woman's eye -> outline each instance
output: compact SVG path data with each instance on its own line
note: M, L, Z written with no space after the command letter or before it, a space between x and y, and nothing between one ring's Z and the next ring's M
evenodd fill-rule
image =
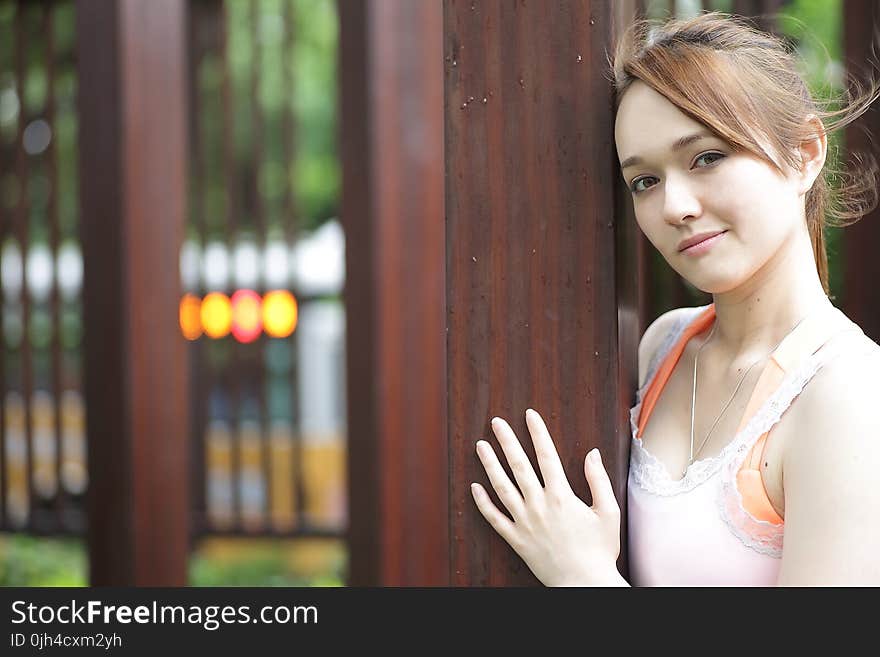
M710 165L719 159L726 157L723 153L715 152L708 152L700 155L695 159L695 163L707 158L716 157L717 159L709 161L706 165L699 168L703 168ZM645 188L639 189L638 184L653 178L649 176L647 177L643 177L636 180L631 184L631 192L637 194L645 190Z
M696 158L695 162L697 162L703 158L708 157L715 156L719 156L717 157L721 158L725 157L724 154L716 152L708 152L710 153L706 153L702 154Z
M631 190L634 194L638 194L645 189L638 189L638 185L646 180L651 179L648 177L644 177L636 180L632 183Z

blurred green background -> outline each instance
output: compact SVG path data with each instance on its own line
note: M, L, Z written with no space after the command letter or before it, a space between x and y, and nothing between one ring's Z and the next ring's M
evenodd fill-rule
M190 558L189 584L195 586L343 586L346 569L346 551L341 541L326 539L236 539L212 538L201 542ZM0 537L0 586L52 586L75 587L88 585L88 566L84 542L76 538L52 538L3 533Z

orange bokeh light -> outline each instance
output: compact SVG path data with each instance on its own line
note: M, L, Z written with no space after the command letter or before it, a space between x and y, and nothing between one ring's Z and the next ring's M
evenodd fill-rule
M181 299L179 306L179 322L182 334L188 340L195 340L203 334L200 315L201 302L199 298L192 294L185 294Z
M236 291L231 298L232 308L232 334L239 342L246 343L252 342L258 337L262 330L261 298L255 291L245 289Z
M200 314L203 331L210 337L215 339L224 337L229 333L232 322L232 310L229 298L224 294L217 292L209 293L202 301Z
M296 326L298 313L296 300L292 294L285 290L276 290L266 294L263 300L262 315L264 330L270 337L281 338L289 336L294 330Z

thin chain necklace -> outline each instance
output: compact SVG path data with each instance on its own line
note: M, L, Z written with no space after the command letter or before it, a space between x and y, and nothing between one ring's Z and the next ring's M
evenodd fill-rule
M718 422L734 398L749 372L757 363L773 354L781 343L808 317L814 313L816 309L810 311L796 323L794 327L773 347L767 355L758 359L751 364L740 379L733 393L716 418L709 431L697 450L696 455L694 452L694 423L697 377L697 366L699 355L703 348L711 339L717 325L717 318L713 323L712 331L707 339L699 348L695 357L694 362L690 435L690 455L688 463L688 468L693 463L696 456L698 456L707 442Z

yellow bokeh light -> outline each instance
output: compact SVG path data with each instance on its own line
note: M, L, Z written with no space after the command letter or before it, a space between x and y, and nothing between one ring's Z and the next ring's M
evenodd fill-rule
M201 306L201 321L204 332L211 338L221 338L227 335L230 331L232 320L232 312L230 300L225 294L215 292L207 295L203 300Z
M188 340L195 340L202 335L202 329L200 317L200 311L201 303L199 298L192 294L185 294L180 301L179 310L179 321L182 334Z
M295 328L297 323L297 304L293 295L285 290L277 290L265 294L263 301L263 324L265 332L271 337L280 338L289 336Z

